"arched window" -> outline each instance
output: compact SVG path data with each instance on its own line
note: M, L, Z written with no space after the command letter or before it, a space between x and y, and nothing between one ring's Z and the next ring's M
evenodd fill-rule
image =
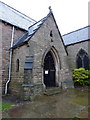
M50 37L53 37L53 34L51 29L50 33Z
M53 42L53 34L52 29L50 32L51 42Z
M90 68L89 61L89 57L87 53L82 49L78 52L76 61L77 67L78 68L86 68L84 69L89 70Z
M16 64L16 72L19 72L19 59L17 59Z

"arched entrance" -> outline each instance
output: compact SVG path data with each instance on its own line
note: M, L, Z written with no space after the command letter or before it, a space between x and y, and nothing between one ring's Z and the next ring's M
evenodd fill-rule
M44 83L46 87L47 88L51 87L55 87L56 85L55 75L56 73L55 66L55 62L51 51L49 51L46 55L44 59Z

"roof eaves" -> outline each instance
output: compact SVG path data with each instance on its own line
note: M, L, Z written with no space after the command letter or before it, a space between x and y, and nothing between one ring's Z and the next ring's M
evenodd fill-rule
M27 31L27 29L20 27L14 24L12 24L4 20L0 19L0 21L6 23L10 25L18 28L24 31Z
M36 21L22 13L11 7L4 3L0 1L0 19L15 26L19 26L18 27L23 29L28 30L28 27L36 22Z
M66 47L69 46L80 43L88 41L90 41L90 39L86 40L80 41L73 43L69 43L65 45Z

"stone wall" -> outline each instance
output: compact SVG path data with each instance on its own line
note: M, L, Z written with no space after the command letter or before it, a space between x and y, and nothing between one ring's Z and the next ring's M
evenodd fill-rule
M44 61L43 61L46 54L51 48L55 49L56 53L58 57L59 58L57 58L59 62L56 67L58 67L58 69L56 77L58 77L57 80L57 81L59 85L60 86L62 82L67 81L72 79L71 77L69 68L67 62L67 55L61 39L55 23L52 16L50 16L38 30L32 37L29 41L27 46L27 44L26 44L22 46L15 49L14 49L13 53L12 68L12 77L10 87L13 93L14 94L18 95L22 97L24 96L24 99L29 99L27 95L32 96L32 95L33 92L35 96L36 95L40 94L43 92L45 85L44 86L43 75L43 67ZM25 82L25 79L28 77L23 76L30 71L24 71L25 60L30 57L33 56L33 64L32 73L32 77L28 76L30 78L30 82L29 80L27 85ZM16 62L18 58L20 62L19 68L20 68L18 72L16 70ZM53 38L53 43L51 40L50 33L52 30ZM64 85L66 88L65 84L64 82ZM32 91L33 91L32 94L31 92Z
M35 34L29 42L29 45L33 47L33 49L29 48L32 50L33 50L34 55L34 59L33 74L33 82L36 83L42 83L42 84L44 83L43 78L43 69L42 64L43 58L47 51L48 52L52 46L55 48L59 57L59 61L60 59L58 66L58 82L60 87L61 82L73 79L71 77L71 76L69 68L67 62L67 55L63 44L58 31L57 27L55 23L55 21L54 21L52 16L50 16L45 22L42 26ZM53 37L53 42L51 42L50 31L52 31Z
M19 48L13 50L13 54L12 65L12 72L11 79L10 88L13 93L13 94L17 95L21 95L20 94L22 90L22 85L24 82L24 70L25 60L29 55L29 50L27 46L25 45L23 46L22 46ZM17 71L17 58L19 61L19 71Z
M4 95L4 92L5 84L8 79L8 72L9 66L10 54L9 56L10 52L10 50L12 35L12 30L13 26L5 22L0 21L0 25L2 26L1 34L2 32L2 87L3 85L2 89L4 89L2 91ZM23 35L24 30L20 29L16 27L15 26L14 37L14 42L22 33Z
M1 102L2 90L2 25L0 21L0 100Z
M88 41L84 41L86 42L83 42L71 45L67 46L68 56L68 63L70 67L71 70L75 68L76 68L76 57L78 53L81 48L84 49L88 54L90 58L89 48L88 45Z

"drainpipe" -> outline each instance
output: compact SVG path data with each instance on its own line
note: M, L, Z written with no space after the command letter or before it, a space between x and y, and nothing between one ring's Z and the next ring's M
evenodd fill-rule
M8 90L8 85L11 79L11 73L12 61L12 53L13 49L12 51L13 44L14 34L14 27L13 25L12 32L11 44L10 53L10 57L9 68L9 72L8 81L6 82L5 89L5 94L7 94Z

